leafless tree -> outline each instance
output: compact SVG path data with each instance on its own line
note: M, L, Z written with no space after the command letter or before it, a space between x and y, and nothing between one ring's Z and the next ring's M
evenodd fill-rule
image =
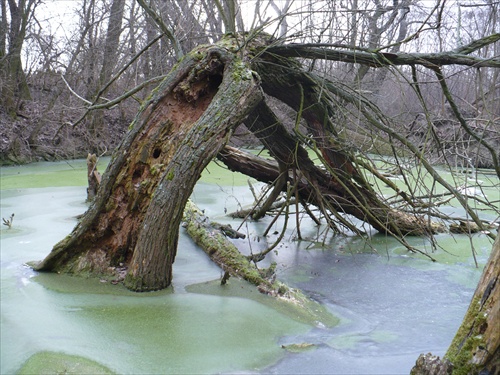
M10 24L8 18L5 0L2 0L1 5L2 13L0 23L1 40L0 47L0 83L1 89L0 98L0 102L11 116L15 117L21 99L30 99L30 93L25 74L22 64L21 57L27 29L39 0L8 0L8 6L10 18Z

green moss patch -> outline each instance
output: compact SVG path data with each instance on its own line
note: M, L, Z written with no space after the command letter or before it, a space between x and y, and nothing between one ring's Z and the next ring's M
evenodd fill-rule
M21 375L24 374L97 374L114 374L114 372L102 365L96 362L83 357L53 352L44 351L35 354L29 358L17 373Z
M290 352L294 353L298 353L308 351L316 348L316 345L311 343L300 343L296 344L282 345L282 348L285 349Z
M472 300L463 322L453 340L447 352L445 357L449 359L453 364L455 369L453 373L457 375L477 373L479 370L478 366L472 363L471 362L475 349L479 346L486 346L481 336L478 332L484 318L479 311L480 301L477 297Z

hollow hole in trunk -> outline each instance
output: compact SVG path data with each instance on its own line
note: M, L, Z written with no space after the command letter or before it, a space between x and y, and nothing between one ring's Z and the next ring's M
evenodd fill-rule
M153 155L152 155L154 159L157 159L161 154L161 149L159 148L155 148L153 151Z
M143 167L141 166L137 166L134 171L132 177L133 181L137 181L136 180L141 178L143 171Z
M223 76L219 74L214 75L210 76L209 81L209 85L210 89L214 90L218 89L218 88L222 82Z

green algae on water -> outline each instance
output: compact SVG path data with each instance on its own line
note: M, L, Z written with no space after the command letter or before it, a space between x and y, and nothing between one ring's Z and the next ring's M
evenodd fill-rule
M272 308L282 314L298 322L314 326L325 327L333 327L339 324L340 319L327 310L324 306L304 296L300 303L296 303L260 293L254 286L245 281L232 277L226 285L220 285L220 280L216 280L208 282L191 285L185 288L188 292L193 293L245 298L252 300Z
M96 362L86 358L78 356L55 352L44 351L35 354L28 359L17 373L18 375L31 374L96 374L114 374L114 372L102 365Z
M85 158L84 159L73 160L61 162L40 162L19 166L3 167L1 171L1 179L0 190L10 189L33 188L58 187L67 186L85 186L88 184L87 177L87 167ZM102 172L105 170L110 158L106 157L99 160L98 170Z

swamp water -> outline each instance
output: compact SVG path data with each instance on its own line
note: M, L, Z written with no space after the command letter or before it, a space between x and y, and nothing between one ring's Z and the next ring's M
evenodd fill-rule
M352 237L340 237L328 240L322 248L320 230L303 219L301 227L303 241L293 241L297 234L293 228L284 235L286 240L271 256L278 264L278 278L293 287L300 288L340 320L335 326L317 322L308 322L294 316L294 312L235 279L230 279L228 288L216 285L222 273L182 231L174 271L173 286L164 291L139 294L127 291L123 286L53 274L39 274L24 266L26 262L43 259L55 243L70 233L76 223L75 217L86 210L85 197L85 160L2 168L0 216L6 218L15 213L13 227L1 229L1 345L0 370L1 374L24 373L50 373L211 374L215 373L338 374L408 374L420 353L432 351L435 355L444 355L462 319L491 248L491 241L484 235L476 235L470 240L466 235L437 235L438 248L433 252L427 239L411 238L414 244L438 259L434 263L420 255L408 254L396 240L375 234L368 246L363 239ZM224 216L223 210L232 211L253 201L243 176L226 176L213 164L194 190L193 199L212 219L238 227L239 223ZM259 240L258 236L268 225L270 218L261 222L245 224L240 230L249 234L247 239L235 241L242 250L257 252L275 239L277 234ZM480 267L476 269L471 253L473 243ZM493 190L487 194L500 194Z

